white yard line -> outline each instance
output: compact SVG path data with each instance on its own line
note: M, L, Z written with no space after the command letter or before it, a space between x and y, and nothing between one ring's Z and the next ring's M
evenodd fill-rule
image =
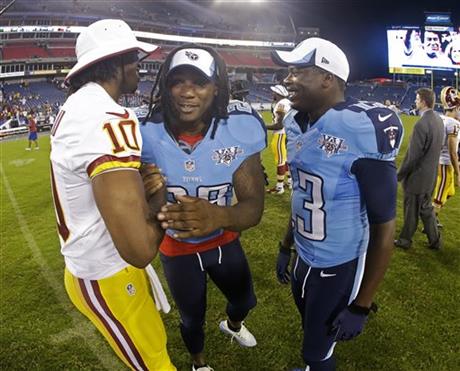
M64 272L62 272L62 280L57 279L55 275L50 269L35 240L20 209L13 191L0 162L0 172L5 189L16 215L17 220L22 233L32 254L34 260L38 265L42 275L52 289L59 303L66 313L71 319L71 325L69 329L62 332L62 333L51 336L51 341L54 343L61 341L68 341L69 338L79 336L87 343L89 349L107 370L120 370L120 363L112 352L107 350L107 347L103 346L101 338L96 335L96 330L87 320L83 318L72 304L68 298L63 285L63 278Z

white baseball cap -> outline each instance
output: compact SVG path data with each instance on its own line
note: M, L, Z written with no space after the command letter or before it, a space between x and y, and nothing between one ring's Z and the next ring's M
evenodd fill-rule
M286 88L282 85L278 85L280 84L273 86L270 87L270 88L273 92L281 96L286 97L289 95L289 94Z
M77 39L75 51L77 56L77 62L67 75L65 80L69 80L75 75L95 63L105 59L132 51L139 50L147 54L149 54L156 50L159 46L143 42L137 40L132 30L127 23L121 20L111 19L104 19L91 24L81 32Z
M321 38L309 38L299 43L292 51L284 51L278 50L272 51L272 58L275 63L282 66L308 67L315 66L319 67L335 75L346 82L348 78L350 70L347 58L343 51L336 45L329 41Z
M212 79L215 75L216 68L216 64L213 56L207 51L203 49L195 48L185 48L177 51L172 58L168 73L169 74L175 69L182 66L189 66L204 74L207 78Z

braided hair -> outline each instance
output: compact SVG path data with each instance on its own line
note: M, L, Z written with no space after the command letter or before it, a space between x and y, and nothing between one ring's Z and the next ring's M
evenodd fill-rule
M229 100L229 88L226 64L222 57L211 47L194 44L189 44L185 44L171 51L160 68L154 84L150 94L149 109L148 114L142 122L143 125L156 113L162 113L166 129L171 129L171 124L177 115L171 100L171 95L167 85L167 75L170 69L171 62L173 57L179 50L192 48L204 50L211 54L215 62L216 68L216 77L215 82L217 90L217 94L213 101L209 115L204 121L209 125L213 117L216 124L221 119L227 119L228 115L227 108ZM217 129L215 125L213 132Z

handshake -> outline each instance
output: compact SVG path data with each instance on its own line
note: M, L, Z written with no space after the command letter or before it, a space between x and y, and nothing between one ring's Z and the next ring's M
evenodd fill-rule
M177 203L166 204L166 179L161 173L161 169L153 164L147 164L143 163L139 171L143 181L146 199L155 215L154 219L159 222L163 229L170 229L174 230L173 238L181 239L206 236L222 227L222 208L216 205L212 204L207 200L197 197L193 197L186 195L173 195Z

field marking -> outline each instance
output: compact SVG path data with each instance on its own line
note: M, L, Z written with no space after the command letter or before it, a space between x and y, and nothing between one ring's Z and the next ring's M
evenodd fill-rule
M26 160L19 159L13 160L9 162L9 165L13 165L17 167L21 167L29 164L35 161L36 160L32 158L30 159L24 159Z
M92 352L104 367L108 370L113 370L120 369L120 364L116 360L113 353L108 351L101 346L101 340L96 336L96 332L94 326L89 326L87 320L82 320L79 313L68 300L62 282L55 278L40 250L34 238L20 209L13 191L3 169L3 166L0 162L0 172L6 192L14 209L20 228L35 261L39 265L42 275L52 289L59 303L66 313L72 319L72 326L61 335L57 334L50 338L55 344L58 339L64 340L70 337L71 332L83 338Z

